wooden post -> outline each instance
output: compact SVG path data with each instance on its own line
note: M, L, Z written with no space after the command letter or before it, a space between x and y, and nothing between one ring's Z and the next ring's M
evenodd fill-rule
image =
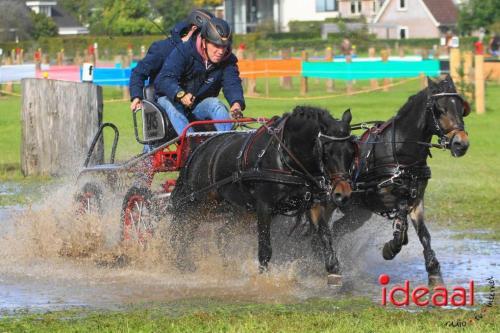
M460 78L459 71L461 59L460 50L457 48L452 48L450 51L450 74L454 82L456 83L460 82Z
M346 91L347 95L351 95L353 90L352 85L353 87L353 81L350 79L349 78L346 82ZM346 55L345 58L346 64L348 64L352 63L352 56L350 55Z
M333 51L331 47L327 47L325 53L325 62L332 62L333 60ZM332 93L334 90L334 83L333 79L327 79L326 82L326 92L328 93Z
M472 78L473 68L473 55L471 51L468 51L464 53L464 59L463 63L464 69L464 79L466 84L469 84L473 82L473 76Z
M381 51L381 57L383 62L387 62L389 58L389 50L386 49ZM383 81L383 91L387 92L388 90L389 92L389 86L390 82L389 78L384 78Z
M306 95L308 91L308 78L306 77L301 77L301 81L300 92L301 95ZM302 51L302 57L301 57L303 62L307 62L308 60L308 55L307 51Z
M485 111L485 92L484 69L484 55L475 55L475 96L476 114L483 114Z
M256 79L255 77L251 77L246 81L248 82L247 87L247 94L251 96L253 96L257 95L256 88ZM249 60L253 62L256 60L256 56L255 52L251 52L249 58ZM253 67L253 71L255 70Z
M99 55L98 44L96 41L93 46L93 51L94 49L93 56L93 62L94 66L96 66L99 59Z
M420 85L421 89L425 89L427 86L427 79L425 74L421 72L419 75L420 81Z
M123 70L130 67L131 63L131 58L130 53L123 57L122 58L122 68ZM125 100L130 100L130 92L128 86L124 85L126 86L121 86L121 88L118 88L122 90L122 99Z
M3 89L6 93L11 93L13 88L12 83L13 82L6 82ZM5 64L8 65L13 65L12 60L10 56L7 56L5 60Z
M284 76L286 77L280 77L280 86L285 89L292 89L293 86L292 81L292 77ZM281 54L281 58L285 60L291 59L291 52L289 48L285 49L280 51Z
M269 95L269 75L268 62L266 62L265 65L265 74L266 78L265 85L265 89L266 97L270 96Z
M22 87L22 103L21 118L22 126L21 163L21 171L25 176L38 175L54 175L73 174L82 166L89 148L94 136L97 132L102 120L103 101L102 96L102 87L89 83L85 83L40 79L23 79L21 83ZM103 159L102 141L94 156L96 162L102 163Z
M80 51L78 50L76 50L75 54L74 61L73 61L75 65L80 66L82 65L83 61L82 56L81 58Z
M370 81L370 85L371 89L377 89L379 85L378 84L378 80L376 79L371 79ZM374 47L370 47L368 51L369 55L369 58L375 58L376 55L376 51Z

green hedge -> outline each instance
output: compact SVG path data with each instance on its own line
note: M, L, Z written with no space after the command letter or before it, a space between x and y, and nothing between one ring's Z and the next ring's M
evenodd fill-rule
M292 48L297 51L305 49L321 51L330 46L339 51L341 40L347 36L357 48L359 54L367 51L369 47L374 47L378 50L385 48L393 48L397 45L408 48L412 50L421 48L432 49L434 45L439 45L439 39L381 40L363 32L351 32L345 35L337 34L328 34L328 40L322 40L318 34L307 32L296 32L292 33L253 33L242 35L234 35L234 45L236 49L241 42L246 45L247 50L254 51L259 55L266 55L271 50L276 50L286 48ZM90 44L98 42L100 58L105 59L111 59L116 55L125 55L129 46L133 47L134 56L139 57L141 44L147 49L152 42L165 38L161 35L149 35L147 36L111 37L101 36L86 36L41 38L37 41L22 41L18 43L0 43L0 48L4 49L4 55L14 48L19 47L24 49L28 60L37 48L40 48L53 59L60 50L64 48L66 57L73 58L78 50L81 56ZM477 39L472 37L462 37L460 41L462 49L472 50L473 44Z

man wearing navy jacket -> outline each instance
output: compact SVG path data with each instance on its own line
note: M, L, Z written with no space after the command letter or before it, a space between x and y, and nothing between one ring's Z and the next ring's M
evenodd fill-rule
M241 117L245 106L241 81L237 64L237 58L231 53L231 30L226 21L213 17L203 26L199 35L185 43L178 45L167 58L155 82L156 93L159 97L158 102L165 110L175 131L180 135L189 122L186 115L189 111L198 120L209 119L218 120L231 119L226 107L217 97L222 88L230 107L231 115L234 119ZM226 131L231 129L232 124L228 123L224 124L215 124L217 131Z
M131 110L133 111L141 107L141 102L144 97L143 92L144 84L145 80L149 79L149 84L152 85L156 77L160 71L167 57L178 44L188 41L192 35L197 35L201 28L213 15L202 9L196 9L191 12L186 21L178 22L171 31L171 36L166 39L154 42L150 47L146 55L137 65L131 73L129 87L131 99Z

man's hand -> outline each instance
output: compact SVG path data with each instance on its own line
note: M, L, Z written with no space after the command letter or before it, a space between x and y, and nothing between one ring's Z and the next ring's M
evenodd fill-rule
M194 102L195 98L191 93L186 93L181 99L180 101L185 107L190 108L192 107Z
M230 111L231 115L232 118L237 119L244 117L241 109L241 105L237 102L235 102L231 107Z
M139 98L137 97L133 99L130 106L131 110L132 111L136 111L138 109L142 108L142 100Z

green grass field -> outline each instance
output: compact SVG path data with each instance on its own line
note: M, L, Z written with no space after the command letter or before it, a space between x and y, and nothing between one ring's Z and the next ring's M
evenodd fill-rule
M347 295L336 299L317 299L291 304L267 304L221 301L208 299L188 300L165 304L146 304L118 311L72 310L41 314L22 313L0 317L0 332L255 332L393 332L498 332L499 302L490 308L483 306L474 311L429 308L422 311L409 311L381 306L368 299L357 299ZM499 182L500 156L495 140L500 120L500 112L496 109L500 102L500 84L490 83L487 88L487 114L479 116L474 113L466 119L466 126L470 136L471 146L466 156L454 159L448 151L433 151L434 156L430 161L433 175L426 194L427 220L442 227L460 230L463 237L480 237L500 239L499 208L496 201L500 196ZM289 111L296 105L305 104L328 108L337 117L347 108L352 108L353 122L389 119L409 97L420 89L418 81L412 81L393 87L390 92L375 92L350 96L339 96L322 99L314 99L326 95L324 81L310 80L310 99L300 99L296 80L292 91L284 91L279 88L277 80L269 80L269 95L281 99L265 99L266 80L258 81L259 98L247 98L246 116L270 116ZM20 98L2 96L0 102L0 180L32 184L49 180L34 178L23 179L20 171ZM117 157L123 160L141 151L141 146L135 142L128 102L105 102L104 119L118 125L121 135ZM122 93L113 88L105 88L105 101L120 98ZM0 206L23 202L22 196L4 201L0 194ZM335 94L342 95L345 90L339 82ZM367 83L357 82L355 86L358 90L367 87ZM475 234L474 229L487 230L487 233ZM450 327L450 325L465 324L465 327ZM483 314L479 320L473 318L478 313Z
M159 305L147 305L118 312L104 311L86 311L76 310L56 312L40 315L34 314L0 319L0 331L5 332L187 332L348 332L382 332L386 333L431 332L498 332L496 321L499 315L498 304L491 307L485 306L474 311L429 309L409 311L375 305L367 299L345 298L336 301L316 299L294 304L265 304L243 303L228 304L213 300L191 300Z

